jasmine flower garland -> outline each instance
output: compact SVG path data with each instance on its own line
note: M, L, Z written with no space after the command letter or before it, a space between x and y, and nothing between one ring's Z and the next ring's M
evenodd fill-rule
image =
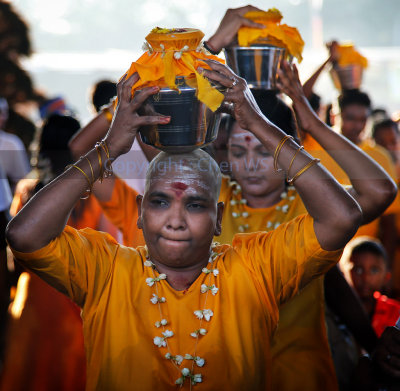
M151 304L158 305L161 320L157 320L154 324L156 328L162 328L161 336L154 336L153 343L160 348L166 347L168 351L165 355L166 359L171 361L180 372L180 376L175 382L176 385L182 386L186 380L190 380L190 386L203 382L202 374L198 373L194 373L194 368L195 364L199 368L203 367L206 363L205 359L196 355L197 343L193 355L187 353L183 355L173 355L170 351L168 343L168 339L174 337L174 331L164 328L168 324L168 320L163 315L161 304L166 302L165 297L159 297L158 288L157 284L167 279L167 274L161 273L156 277L154 271L155 267L154 263L150 261L146 253L146 260L144 266L152 268L153 278L150 277L145 280L147 285L155 290L150 299ZM214 297L220 289L210 282L212 277L216 278L219 274L219 270L212 267L214 261L218 254L214 249L219 243L213 243L211 247L211 253L209 261L210 268L206 267L201 271L208 276L208 284L201 284L200 293L205 294L204 307L206 304L209 291ZM202 321L210 322L214 314L211 309L204 308L199 310L194 311L194 316L199 319L200 327L196 330L190 333L190 336L197 339L207 334L207 330L201 327ZM179 368L184 360L188 361L192 361L191 365L191 369L185 367L181 369Z

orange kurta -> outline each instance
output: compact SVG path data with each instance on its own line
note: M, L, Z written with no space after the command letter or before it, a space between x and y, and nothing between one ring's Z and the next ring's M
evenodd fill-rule
M323 277L320 277L309 284L302 292L280 308L280 317L279 326L272 340L271 350L272 356L272 389L282 391L304 390L311 391L323 390L328 391L337 390L337 385L335 371L332 360L326 331L325 318ZM222 225L222 235L216 239L222 243L229 243L243 225L248 224L247 232L251 232L271 229L307 212L301 199L293 187L290 187L279 203L271 207L254 209L244 204L240 204L241 194L235 194L235 186L230 186L229 179L224 177L219 200L225 202L225 207ZM233 214L240 212L241 216L237 217ZM243 211L247 217L242 217ZM236 205L231 205L233 200Z
M192 361L187 359L177 368L164 356L169 350L165 347L158 348L153 342L153 338L161 335L161 330L154 325L160 318L159 306L168 322L167 328L175 333L168 341L171 354L194 354L205 359L204 367L195 367L194 373L202 373L202 383L196 386L200 390L270 390L270 354L269 341L278 322L280 304L294 296L309 281L327 270L337 262L342 251L328 252L322 250L315 236L312 217L305 215L271 232L237 235L232 246L219 246L214 250L218 254L212 267L218 269L220 273L211 280L220 289L215 296L210 294L204 306L205 294L199 292L201 284L208 283L209 274L201 273L189 289L175 292L164 279L156 283L159 297L164 296L167 302L154 305L150 301L155 288L147 285L146 279L154 277L151 267L144 266L145 252L143 247L136 250L120 245L108 235L88 229L77 231L67 226L62 234L45 247L31 254L14 252L15 256L55 287L69 296L83 308L84 333L88 365L88 390L176 390L175 380L179 377L182 368L191 366ZM212 309L213 315L209 322L200 322L192 313L200 309ZM208 333L198 339L197 347L194 352L195 339L189 334L200 327L205 328ZM189 382L185 381L183 388L189 390Z
M80 309L69 299L55 290L31 272L23 272L19 279L15 299L10 308L11 315L7 337L7 342L4 365L0 383L0 389L4 391L27 390L54 391L84 391L86 379L85 368L86 364L83 341L82 321L80 317ZM87 200L78 202L68 222L77 228L91 227L96 228L100 222L101 209L95 198L91 197ZM17 213L31 195L39 180L25 179L18 188L13 201L13 214Z

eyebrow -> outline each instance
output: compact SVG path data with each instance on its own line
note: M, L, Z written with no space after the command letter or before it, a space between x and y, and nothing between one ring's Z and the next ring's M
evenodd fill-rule
M195 201L210 202L211 200L212 199L199 195L193 195L195 196L191 196L187 197L187 200L190 201Z
M187 201L191 202L196 201L210 202L212 198L208 198L199 194L195 194L197 195L190 195L187 197L185 197ZM158 191L154 191L149 194L149 198L156 198L156 197L168 199L169 200L173 198L169 195L163 192Z

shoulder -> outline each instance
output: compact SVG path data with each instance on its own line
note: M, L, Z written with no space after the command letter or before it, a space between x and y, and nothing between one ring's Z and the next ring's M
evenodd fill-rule
M3 146L3 150L5 146L13 150L25 150L25 148L22 141L19 137L15 135L1 130L0 133L0 139L2 142Z

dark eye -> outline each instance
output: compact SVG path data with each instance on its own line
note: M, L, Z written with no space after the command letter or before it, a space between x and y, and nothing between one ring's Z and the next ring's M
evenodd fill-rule
M265 157L269 157L273 156L267 151L265 150L261 150L258 152L261 156Z
M193 202L187 205L187 206L189 210L201 210L205 208L206 207L202 204L197 202Z
M234 152L231 152L232 156L236 158L240 158L244 156L245 154L245 152L236 151L232 151Z
M380 273L380 268L376 267L372 267L370 271L371 274L375 275Z
M363 268L359 267L355 266L357 267L353 267L352 271L357 275L362 275L364 271L363 272Z
M160 199L154 199L150 201L151 205L155 207L162 208L166 207L168 206L168 202L166 200Z

